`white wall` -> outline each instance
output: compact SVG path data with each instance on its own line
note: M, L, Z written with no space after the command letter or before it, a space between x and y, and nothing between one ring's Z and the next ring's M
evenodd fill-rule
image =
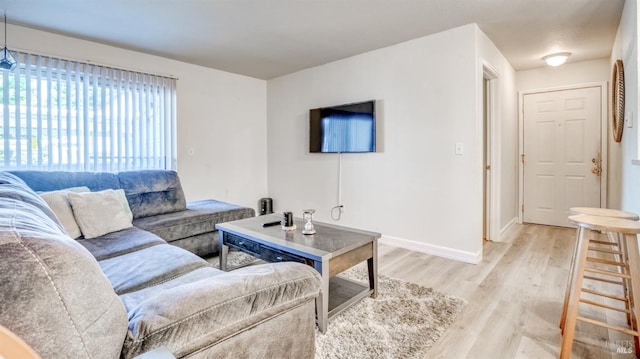
M622 59L624 67L625 87L625 113L633 118L633 128L624 128L621 143L610 142L610 156L614 160L618 160L619 172L614 172L620 180L620 189L619 197L620 209L640 213L640 164L632 164L632 160L638 160L638 132L640 128L638 121L638 42L638 12L636 0L626 0L625 5L612 51L610 66L618 59Z
M270 80L267 85L268 187L277 211L292 210L299 216L304 208L315 208L317 220L332 222L330 211L337 203L338 154L310 154L308 148L308 110L313 108L371 99L378 100L379 153L365 154L344 154L342 169L342 201L345 211L339 224L381 232L386 240L422 251L473 262L480 259L482 225L481 158L481 116L478 111L480 73L476 51L479 28L471 24L437 34L417 39ZM455 155L455 142L464 142L464 155Z
M251 78L145 54L22 27L9 25L9 44L11 49L55 56L157 74L177 77L177 129L178 171L188 200L213 198L256 208L258 199L267 194L266 169L266 81ZM189 156L189 149L193 149L194 154Z

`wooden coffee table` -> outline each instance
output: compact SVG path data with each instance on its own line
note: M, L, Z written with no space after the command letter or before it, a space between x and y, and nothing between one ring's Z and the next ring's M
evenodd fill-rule
M377 241L381 235L377 233L323 223L313 222L317 233L313 235L302 235L303 222L299 219L293 220L297 227L296 231L283 231L280 226L262 228L262 224L279 220L282 216L273 214L224 223L215 225L219 232L220 253L220 269L226 271L227 257L229 246L268 262L293 261L313 266L321 275L322 281L320 294L316 301L317 323L322 334L326 331L328 320L367 296L375 298L377 293ZM365 260L367 261L369 285L336 276L338 274Z

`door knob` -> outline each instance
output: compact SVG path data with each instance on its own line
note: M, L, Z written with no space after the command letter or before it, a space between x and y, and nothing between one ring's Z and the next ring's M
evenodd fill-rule
M601 161L599 154L596 158L592 158L592 162L594 165L594 166L591 171L591 172L597 176L601 176L600 175L602 171L601 166L602 159Z

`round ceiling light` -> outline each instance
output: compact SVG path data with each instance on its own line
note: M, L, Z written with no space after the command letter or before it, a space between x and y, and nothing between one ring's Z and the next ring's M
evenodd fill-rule
M565 63L567 59L571 54L572 53L566 52L562 52L560 53L556 53L544 56L542 59L550 66L559 66Z

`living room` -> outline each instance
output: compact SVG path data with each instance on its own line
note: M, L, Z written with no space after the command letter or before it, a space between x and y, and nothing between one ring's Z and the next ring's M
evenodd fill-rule
M483 201L482 140L482 87L483 65L498 73L494 155L495 187L500 189L496 199L494 241L500 241L519 220L519 157L518 91L611 81L611 65L617 59L623 59L626 73L627 111L637 118L637 30L635 1L626 1L610 57L601 57L568 63L558 68L541 68L516 71L478 25L472 23L307 69L269 79L246 76L86 40L13 24L9 12L8 41L10 49L90 62L177 78L177 168L188 200L212 198L253 208L261 197L273 197L276 212L291 211L300 216L305 208L316 208L315 220L365 229L382 233L381 243L474 264L482 262ZM378 153L364 154L322 155L307 153L307 117L309 109L358 101L377 99L379 135ZM637 126L637 122L625 134L622 144L610 142L608 148L608 207L640 212L640 193L634 184L640 179L637 164ZM337 205L338 187L344 209L339 223L331 219L331 209ZM464 153L460 156L453 151L456 143L464 143Z
M497 233L503 233L518 217L518 162L517 90L610 80L610 67L604 58L567 64L555 69L540 68L516 73L496 47L477 25L471 24L310 69L268 80L254 78L11 24L9 17L9 44L20 50L177 77L177 163L188 199L215 198L256 208L258 198L273 196L276 211L290 210L299 213L306 207L315 207L317 220L331 220L330 209L336 205L338 156L319 156L305 151L307 137L304 116L313 108L376 98L381 102L378 154L344 155L342 169L344 212L340 223L380 231L389 243L477 264L481 257L482 217L482 174L479 170L481 137L478 126L480 81L478 63L484 61L499 73L498 135L494 167L500 195L496 207ZM616 208L634 189L618 186L614 175L609 188L611 205ZM424 218L433 218L429 238L424 238L421 223ZM612 151L612 172L627 173L632 167L622 161L623 171L614 164L617 158ZM456 142L464 143L465 155L455 155L453 148ZM450 232L462 217L468 224Z

